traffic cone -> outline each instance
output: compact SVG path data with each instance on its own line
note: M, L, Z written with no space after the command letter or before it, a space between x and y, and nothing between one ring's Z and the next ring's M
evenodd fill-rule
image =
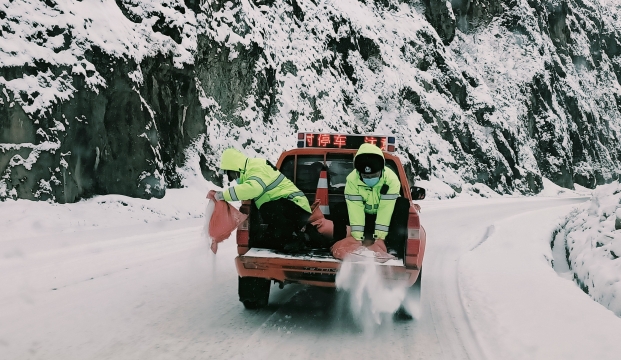
M315 201L320 201L319 206L321 211L325 216L330 214L329 206L328 191L327 170L321 170L319 178L316 193Z

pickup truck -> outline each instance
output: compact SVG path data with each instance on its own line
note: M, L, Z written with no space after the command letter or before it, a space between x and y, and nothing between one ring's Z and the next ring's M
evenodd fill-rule
M397 281L413 289L413 293L420 294L421 272L426 241L426 233L420 222L419 214L413 205L413 200L422 200L425 196L425 190L417 187L410 187L403 167L398 157L392 154L395 149L395 138L375 135L354 135L303 133L298 135L298 148L282 153L275 166L298 187L309 198L309 203L313 203L321 170L327 169L329 210L325 217L334 221L348 222L348 217L344 194L346 176L353 170L353 158L361 142L368 142L378 145L383 150L387 166L397 174L401 182L401 196L406 197L410 202L407 226L407 235L403 234L402 248L388 249L396 258L376 265L382 269L382 273L388 281ZM235 261L239 277L238 290L240 300L247 309L255 309L267 305L272 281L279 283L281 288L288 283L296 283L324 287L335 287L335 278L342 261L331 256L330 248L308 250L308 253L292 255L269 248L269 234L264 231L266 227L262 224L259 212L253 201L243 201L239 211L250 216L239 227L236 235L238 254Z

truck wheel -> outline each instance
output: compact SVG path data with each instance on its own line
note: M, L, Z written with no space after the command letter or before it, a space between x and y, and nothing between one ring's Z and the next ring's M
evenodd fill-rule
M420 304L421 295L422 273L422 267L421 269L418 278L414 284L409 288L407 290L406 297L406 301L412 301ZM406 320L410 320L414 318L411 313L405 308L403 303L394 315L399 319Z
M412 299L417 301L420 302L421 294L422 274L422 267L419 272L419 274L418 278L414 284L408 289L408 296Z
M238 289L239 299L243 304L246 309L257 309L266 306L268 303L271 282L269 279L250 277L238 277Z

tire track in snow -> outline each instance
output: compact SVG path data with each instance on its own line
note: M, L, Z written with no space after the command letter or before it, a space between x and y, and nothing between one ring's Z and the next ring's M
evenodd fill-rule
M486 353L481 344L469 318L467 310L459 284L459 261L461 256L479 246L492 236L496 230L494 223L520 214L548 207L556 207L563 203L573 203L581 200L579 199L538 198L522 199L515 199L495 199L482 201L471 205L461 204L452 208L446 204L438 204L438 209L434 208L435 203L421 215L421 221L427 230L427 253L424 261L425 275L422 294L430 295L433 299L432 312L433 324L437 329L445 359L486 359ZM448 222L452 226L445 226ZM443 275L438 278L438 273Z

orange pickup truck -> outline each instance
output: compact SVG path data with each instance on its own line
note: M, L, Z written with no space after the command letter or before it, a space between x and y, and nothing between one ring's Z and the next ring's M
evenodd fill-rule
M401 195L410 201L410 206L407 224L407 235L404 234L399 248L388 249L396 258L377 265L382 269L382 273L387 280L399 281L416 290L414 293L420 294L421 272L426 241L426 233L420 222L419 215L411 201L424 199L426 190L416 187L410 187L403 167L398 157L392 154L396 147L394 137L371 135L352 135L309 133L299 133L298 138L298 148L284 152L279 158L276 167L298 187L308 197L310 204L314 201L321 170L327 169L328 179L328 210L325 218L335 221L348 222L348 217L344 194L346 177L353 169L353 158L359 146L364 142L376 144L383 150L387 166L397 174L401 182ZM326 287L335 287L335 278L342 261L331 256L330 248L320 249L313 249L303 254L290 255L268 248L270 234L266 233L257 208L252 201L244 201L240 208L241 212L249 215L247 220L238 227L237 236L238 255L236 262L239 279L238 288L239 298L246 308L253 309L267 305L272 280L279 283L281 287L289 283L295 283Z

